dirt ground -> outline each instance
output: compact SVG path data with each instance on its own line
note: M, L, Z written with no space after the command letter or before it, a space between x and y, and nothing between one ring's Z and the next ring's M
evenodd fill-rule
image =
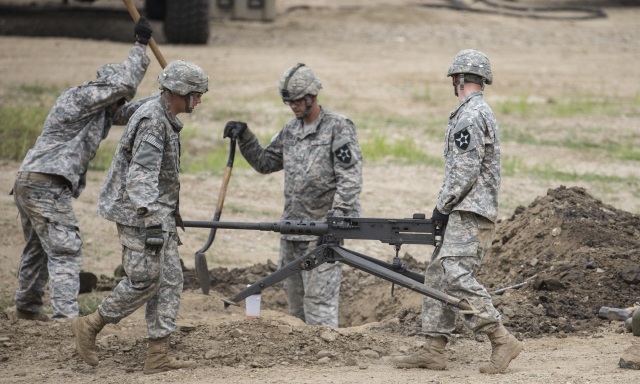
M278 238L276 233L220 230L208 255L212 288L208 297L201 293L193 271L193 255L207 239L207 230L189 229L182 236L181 254L185 265L185 287L176 331L171 344L172 355L197 361L196 369L148 376L142 375L146 331L142 309L117 325L108 325L98 338L101 363L94 369L81 362L75 353L69 322L33 323L0 313L0 383L172 382L191 383L412 383L619 383L637 381L638 370L619 368L620 359L637 361L640 342L624 329L623 322L597 317L600 306L626 308L640 300L640 204L634 184L600 188L586 182L568 184L513 175L503 180L499 229L478 277L491 291L521 283L525 286L493 297L496 307L504 314L504 322L525 345L525 350L502 375L481 375L477 369L490 356L490 343L460 327L449 349L447 371L397 370L389 363L392 355L414 351L422 346L419 318L421 295L391 284L346 266L341 291L340 329L307 326L287 315L286 301L280 285L263 290L261 317L247 320L243 307L224 308L222 300L276 269ZM455 103L444 74L455 51L474 46L490 55L496 79L487 92L488 101L509 97L520 86L541 99L564 97L571 93L593 92L608 96L637 98L640 71L635 43L640 37L640 8L622 1L504 2L509 6L536 6L527 12L502 9L502 15L482 1L470 11L453 10L446 2L314 1L279 0L277 21L264 23L212 20L212 35L208 46L170 46L157 34L162 53L170 60L182 58L199 63L211 76L211 89L202 106L184 121L200 130L203 148L224 151L228 145L219 138L224 121L242 116L263 138L273 134L290 115L272 96L279 73L297 62L307 62L326 80L321 99L332 109L352 116L379 106L380 112L407 116L424 115L424 120L445 119ZM121 60L130 45L121 42L71 37L42 37L0 36L0 91L3 97L23 83L61 87L83 81L105 62ZM362 200L367 217L408 217L413 213L431 211L443 171L435 167L382 162L365 164ZM84 236L84 270L97 274L104 290L111 284L120 258L115 226L94 214L98 191L105 172L91 171L86 191L74 204ZM282 174L260 176L246 167L233 170L222 219L232 221L277 221L282 207ZM502 146L506 156L517 154L531 164L557 158L556 167L566 170L590 170L608 175L638 177L637 162L601 162L554 147L536 148L515 144ZM17 285L15 276L24 243L13 200L5 192L0 197L0 299L10 299ZM186 220L208 220L212 217L223 172L182 175L181 211ZM571 124L587 132L603 125L610 129L601 136L617 134L640 122L636 114L572 119ZM399 255L412 271L423 271L432 249L428 246L404 246ZM394 254L390 246L353 240L346 247L389 261ZM0 163L0 191L10 191L19 163ZM428 82L434 97L449 97L450 105L414 97L419 82ZM582 11L542 12L541 8L553 6L592 6L607 17L581 18L602 14ZM137 95L152 93L159 68L154 61ZM32 24L47 36L57 35L43 19ZM539 124L568 129L567 123L549 118ZM441 141L420 143L435 154L440 152ZM22 18L1 18L0 31L10 31L11 21ZM92 15L93 29L101 29L104 20ZM122 129L114 128L108 140L117 140ZM395 135L421 133L410 129Z

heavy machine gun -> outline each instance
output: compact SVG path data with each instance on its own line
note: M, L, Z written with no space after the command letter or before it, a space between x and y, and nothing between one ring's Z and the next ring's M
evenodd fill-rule
M442 224L425 218L425 214L414 214L412 218L403 219L344 217L328 217L326 222L316 221L297 221L263 222L258 223L246 222L196 221L184 221L184 227L268 231L289 234L315 235L320 237L319 245L305 256L300 257L265 277L228 299L223 299L225 306L235 305L242 300L297 273L311 270L326 262L331 263L340 262L458 308L462 314L474 314L478 311L465 300L454 297L424 285L424 278L422 274L410 271L400 261L398 254L402 244L421 244L438 246L442 240L445 228ZM393 263L387 263L369 256L352 251L342 246L344 239L376 240L393 246L396 252Z

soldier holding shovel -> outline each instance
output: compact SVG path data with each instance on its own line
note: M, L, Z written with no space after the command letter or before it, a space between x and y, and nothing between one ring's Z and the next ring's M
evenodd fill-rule
M95 155L99 145L107 136L112 125L125 125L131 116L148 98L129 104L145 74L150 61L146 53L146 46L152 35L151 27L145 19L141 19L134 27L135 44L131 49L125 62L121 64L106 64L98 69L96 79L68 89L60 95L45 121L43 129L34 146L28 152L19 169L12 192L20 215L26 244L21 259L18 275L18 288L15 295L17 318L46 321L50 319L42 311L45 285L49 279L51 303L54 319L78 317L79 276L82 260L81 246L82 241L77 220L72 207L72 198L78 198L86 184L86 175L89 162Z

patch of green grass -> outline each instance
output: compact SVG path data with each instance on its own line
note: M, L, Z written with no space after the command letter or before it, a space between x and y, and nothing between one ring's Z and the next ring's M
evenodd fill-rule
M638 114L640 111L637 107L637 101L630 99L610 97L605 97L586 93L584 94L575 94L569 95L555 99L551 98L543 99L535 99L526 94L519 97L515 97L493 104L492 108L497 115L511 115L529 118L542 117L554 117L567 118L577 116L593 115L604 116L615 116L625 113Z
M98 149L94 158L90 161L89 166L89 170L104 171L109 169L115 153L118 143L109 141L103 141L100 145Z
M250 122L252 118L251 113L246 110L242 110L217 108L213 108L213 115L216 120L225 122L230 121L241 121ZM220 129L225 126L223 124Z
M519 176L526 176L542 180L551 180L563 182L584 182L605 184L610 183L640 183L640 178L636 177L631 177L613 176L590 173L565 172L557 169L549 164L544 164L531 167L526 165L520 157L507 156L502 157L502 177Z
M216 175L222 174L226 170L229 155L228 153L220 150L215 150L202 153L183 152L181 159L181 171L188 173L199 173L204 172ZM250 166L246 160L241 155L236 148L236 155L234 159L233 168L249 168Z
M91 293L78 296L78 303L80 316L85 316L90 314L96 311L99 305L103 299L102 295L96 291L92 291Z
M370 134L385 135L392 139L409 135L414 137L418 134L436 140L442 140L446 129L447 123L446 119L436 118L430 118L427 115L420 113L414 115L406 116L395 114L384 114L377 110L371 110L351 117L359 133L359 136L365 136Z
M634 178L604 175L592 173L581 173L560 171L549 165L542 165L534 167L527 170L526 173L540 179L551 180L555 180L563 182L575 182L579 181L593 183L636 183L640 182L640 178Z
M450 102L450 98L445 98L442 92L439 92L433 89L428 86L421 86L418 90L414 90L411 94L411 100L414 102L423 104L423 103L435 104L447 102Z
M43 96L48 97L52 95L58 95L64 88L57 85L44 85L37 83L33 84L21 84L15 87L18 92L24 96L31 97L39 97Z
M504 177L513 176L517 176L521 174L527 170L526 164L524 162L521 158L510 156L504 156L501 158L502 162L502 176Z
M45 107L0 105L0 158L5 160L20 161L23 159L27 152L34 144L41 132L43 123L49 111Z
M619 160L634 161L640 161L640 148L634 146L630 144L622 145L616 150L617 157Z
M600 140L584 138L575 135L571 135L561 139L545 139L534 136L531 132L537 132L540 130L534 129L530 129L523 132L505 127L501 132L501 138L502 142L514 142L525 145L551 147L567 148L582 153L586 152L603 154L611 158L626 161L640 161L640 149L633 144L633 137L622 137L616 138L621 141L613 141L612 139Z
M402 132L402 129L419 127L422 126L422 120L419 119L420 115L415 118L410 118L398 115L388 114L390 115L382 115L376 112L364 114L354 121L358 130L363 130L378 131L382 130L390 132Z
M607 127L590 126L586 129L580 128L580 133L558 132L557 128L533 126L541 118L571 119L576 116L632 116L640 114L640 91L635 98L605 97L588 93L560 97L556 99L536 99L526 95L491 104L496 114L510 117L501 128L502 141L535 146L564 147L583 154L588 153L597 158L627 161L640 161L640 152L635 131L601 138ZM428 153L414 137L441 142L446 122L441 119L429 119L420 113L406 116L394 113L384 113L378 110L371 110L351 116L357 128L365 162L393 161L405 164L422 164L442 168L445 162L440 153ZM182 132L182 150L181 167L183 172L222 175L226 168L229 152L228 142L211 133L212 125L229 120L242 120L259 127L274 127L259 140L265 146L273 134L292 116L286 108L273 112L274 96L270 93L244 105L228 102L226 107L212 109L212 115L192 120ZM0 160L21 161L40 133L45 119L62 87L37 84L23 84L13 87L10 93L20 95L18 100L3 95L0 106ZM523 175L541 180L556 180L564 182L581 181L595 183L638 183L637 179L602 175L591 173L582 174L558 171L548 164L528 168L522 159L515 157L503 157L503 177ZM89 169L103 171L109 169L118 143L113 139L101 143L96 155L89 165ZM429 87L412 88L410 102L439 104L443 96ZM233 168L249 168L250 166L237 149ZM244 212L244 208L238 207L238 213ZM347 105L343 113L350 113ZM228 206L230 212L235 208Z
M187 173L201 173L203 172L215 175L221 175L226 170L230 152L229 139L204 142L198 131L189 127L185 127L181 133L182 152L180 161L181 167L181 171ZM251 167L241 154L237 144L236 145L233 167L245 169ZM259 138L261 143L267 143L269 139Z
M388 136L374 134L372 138L364 141L360 143L365 161L375 162L390 158L391 159L410 164L421 164L442 167L444 164L444 160L440 154L436 156L426 153L416 142L413 138L401 138L397 140L390 140Z
M506 125L501 128L501 141L506 142L508 141L526 145L539 146L564 147L581 150L601 148L601 143L598 143L590 141L584 141L572 139L572 138L560 140L551 140L543 139L532 134L532 132L540 132L540 130L533 128L522 131L511 129L512 127Z
M12 307L15 303L12 296L8 297L2 296L0 296L0 311L4 311L3 312L8 308Z
M258 209L253 208L249 206L244 205L240 205L230 202L226 203L224 208L226 213L235 214L243 214L247 216L254 217L263 217L265 216L270 217L274 215L280 213L280 207L265 206Z
M597 142L571 139L565 139L558 143L559 146L575 150L581 152L592 151L599 151L603 152L612 158L623 160L640 160L640 149L636 148L628 142L621 143L607 140ZM540 145L550 146L554 143L541 140Z
M24 84L7 86L6 92L0 93L0 158L5 159L14 159L16 153L25 152L32 147L40 133L45 119L59 94L64 87L53 85L36 84Z

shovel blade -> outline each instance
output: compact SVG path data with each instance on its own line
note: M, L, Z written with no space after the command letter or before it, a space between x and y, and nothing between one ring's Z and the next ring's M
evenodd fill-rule
M199 252L195 254L195 267L196 275L198 279L203 294L208 295L210 288L210 277L205 254Z

